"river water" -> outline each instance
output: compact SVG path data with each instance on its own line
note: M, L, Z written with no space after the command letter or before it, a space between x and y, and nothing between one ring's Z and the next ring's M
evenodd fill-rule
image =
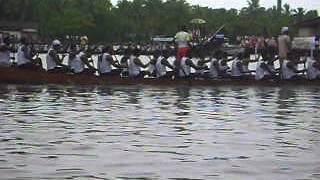
M170 179L264 180L320 180L320 87L240 87L167 87L133 86L106 87L102 86L58 86L52 85L40 86L0 85L0 179L26 180L31 179Z

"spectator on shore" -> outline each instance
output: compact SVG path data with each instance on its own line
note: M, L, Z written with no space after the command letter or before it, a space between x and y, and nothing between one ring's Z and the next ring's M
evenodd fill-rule
M272 37L265 42L267 43L270 55L270 56L275 57L278 51L277 47L278 48L277 42L275 37Z

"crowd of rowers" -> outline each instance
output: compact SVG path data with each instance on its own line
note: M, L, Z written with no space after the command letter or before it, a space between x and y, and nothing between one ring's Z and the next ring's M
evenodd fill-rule
M13 62L10 56L10 51L6 48L5 44L1 44L0 51L0 67L10 67L12 66L24 69L46 71L50 73L98 74L100 76L116 76L136 78L141 78L148 77L164 79L185 78L219 79L223 78L242 79L249 79L254 78L258 80L276 79L291 80L304 79L313 80L320 79L320 55L318 51L311 53L303 58L293 51L288 54L288 58L280 61L280 68L276 69L274 63L278 59L273 55L267 51L262 51L259 56L253 60L250 57L250 53L246 51L239 53L232 57L220 50L212 52L201 48L189 50L183 58L177 59L173 62L169 61L172 57L170 50L164 49L157 49L152 52L147 63L141 59L142 54L139 48L127 48L123 53L123 55L119 60L115 54L112 46L105 46L101 48L95 67L92 56L94 50L90 48L83 48L78 51L75 44L68 46L68 55L59 52L65 52L62 48L62 43L58 40L53 41L45 59L47 68L43 68L42 61L37 53L32 50L24 39L22 39ZM256 71L249 70L249 64L256 61ZM297 69L300 63L304 64L304 70ZM68 57L67 64L63 63L65 57Z

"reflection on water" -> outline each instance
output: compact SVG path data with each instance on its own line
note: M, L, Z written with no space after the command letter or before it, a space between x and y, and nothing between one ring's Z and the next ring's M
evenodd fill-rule
M128 86L111 87L103 86L34 86L0 85L0 179L159 179L320 179L320 106L319 87L285 87L281 88L261 87L237 87L209 88Z

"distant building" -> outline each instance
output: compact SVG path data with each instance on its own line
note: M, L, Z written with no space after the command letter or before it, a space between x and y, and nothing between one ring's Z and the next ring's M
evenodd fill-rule
M309 37L313 36L320 35L320 17L318 17L316 18L300 22L296 24L296 26L298 29L299 38L300 37Z
M38 34L38 25L37 23L29 22L24 22L6 21L0 21L0 34L8 35L13 36L18 39L19 39L23 36L25 36L29 38L34 41L37 41L39 37Z

